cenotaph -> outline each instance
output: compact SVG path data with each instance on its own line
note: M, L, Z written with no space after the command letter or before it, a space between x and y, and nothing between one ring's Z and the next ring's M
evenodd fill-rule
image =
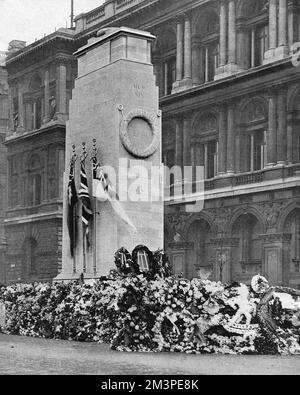
M70 103L69 119L66 134L66 166L64 186L63 245L62 270L55 281L66 281L79 278L92 279L107 275L114 267L114 254L119 248L124 247L131 252L136 245L146 245L151 251L163 247L163 190L158 170L161 165L161 114L159 110L158 92L151 62L151 46L155 37L147 32L122 27L101 30L96 37L89 40L88 44L77 51L78 65L78 74ZM80 188L80 160L83 144L86 155L85 168L94 217L89 226L89 235L91 242L89 248L85 247L84 238L81 221L81 204L79 198L77 206L77 222L78 234L73 256L70 252L70 238L67 219L68 201L68 186L70 162L74 156L74 145L77 158L74 168L77 194ZM105 167L111 183L118 193L120 205L136 229L135 231L117 215L109 201L100 202L93 198L93 173L92 169L93 141L97 151L97 157L100 165Z

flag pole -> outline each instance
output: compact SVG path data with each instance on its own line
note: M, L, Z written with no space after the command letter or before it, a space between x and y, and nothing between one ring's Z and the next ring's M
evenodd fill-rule
M83 233L82 231L83 239L83 273L86 273L87 266L86 257L86 236L84 231L84 227L82 225ZM80 159L81 165L83 165L85 168L85 164L87 156L86 146L85 143L82 143L82 148L83 152L81 156L81 161Z
M75 275L76 271L76 254L75 252L76 246L75 242L76 238L76 221L77 211L76 206L75 204L73 215L73 244L74 242L73 251L73 272ZM76 146L74 145L72 146L73 152L73 154L71 158L71 165L73 169L73 173L74 181L75 182L76 169L75 165L77 160L76 150Z
M72 30L74 27L74 0L71 0L71 13L70 18L71 22L71 26L70 26Z
M98 150L96 146L96 139L93 139L93 152L91 160L92 160L93 172L93 196L94 208L93 217L94 215L93 222L93 268L94 274L96 277L97 271L97 213L98 215L97 208L97 200L95 196L94 185L95 185L94 181L97 177L97 169L98 163L97 156Z

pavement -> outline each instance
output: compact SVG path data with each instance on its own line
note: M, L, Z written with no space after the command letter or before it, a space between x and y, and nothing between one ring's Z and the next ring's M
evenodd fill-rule
M0 375L181 375L275 375L300 375L300 356L275 356L223 356L191 355L167 353L122 353L110 350L109 346L105 344L70 342L14 336L0 335Z

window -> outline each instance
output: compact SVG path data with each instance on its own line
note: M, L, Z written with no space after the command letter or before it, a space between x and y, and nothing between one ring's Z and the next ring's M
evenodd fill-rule
M252 51L253 55L251 56L253 57L251 61L252 67L255 67L263 64L264 56L264 54L268 48L268 27L266 26L261 26L254 28L253 34L254 36L254 42L252 41L253 50Z
M257 171L261 170L265 167L267 163L266 152L266 131L256 131L248 135L248 171Z
M25 126L27 131L35 130L40 128L42 124L42 100L41 98L37 98L32 101L25 103L25 114L26 126Z
M42 124L43 110L43 86L42 81L39 75L34 75L31 79L28 90L24 96L25 123L26 132L27 131L35 130L40 128Z
M210 44L209 44L201 48L202 54L202 62L203 78L204 82L208 82L213 81L216 74L216 71L219 66L219 44L215 42Z
M210 179L216 177L218 173L218 143L216 140L212 140L207 142L203 144L201 144L201 153L202 161L201 161L205 168L205 179Z
M213 81L216 74L216 71L219 66L219 34L220 30L219 23L219 15L214 11L208 8L199 10L199 14L195 22L195 30L193 38L193 47L195 48L196 52L200 58L200 66L198 71L198 75L193 76L198 81L202 83Z
M162 28L155 32L157 39L152 55L154 67L160 95L163 96L168 95L172 93L173 84L176 80L176 46L177 44L176 29L170 26L167 26Z
M176 60L175 58L171 58L164 63L164 94L167 95L171 94L173 86L173 84L176 80Z
M30 206L36 206L41 204L41 176L38 174L30 177L29 182L29 202Z

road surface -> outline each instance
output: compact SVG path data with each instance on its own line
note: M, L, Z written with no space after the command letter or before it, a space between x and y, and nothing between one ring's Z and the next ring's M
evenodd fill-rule
M287 375L300 375L300 356L288 357L232 356L191 355L167 353L156 354L148 353L121 353L110 350L108 345L89 343L83 343L38 339L15 336L8 336L0 334L0 375L10 375L14 374L23 375L76 375L189 375L251 375L255 374L268 375L274 374Z

